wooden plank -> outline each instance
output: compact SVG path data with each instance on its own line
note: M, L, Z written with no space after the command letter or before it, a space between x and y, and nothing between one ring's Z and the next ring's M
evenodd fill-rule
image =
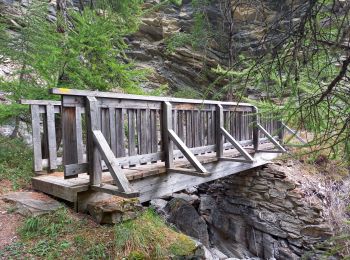
M109 194L114 195L125 198L134 198L139 196L139 192L134 192L126 193L119 190L118 187L115 186L110 184L103 184L99 185L93 185L92 184L91 189L95 191L102 192Z
M258 110L255 106L253 111L252 118L252 129L253 127L252 135L254 150L258 150L259 148L259 130L257 126L258 122Z
M280 145L274 138L274 137L269 134L264 127L263 127L259 124L257 124L258 127L261 132L262 130L262 132L276 147L278 149L282 152L286 152L286 151L283 146Z
M216 143L217 147L216 149L217 157L219 158L223 156L223 154L224 146L223 148L224 142L224 137L221 132L221 128L223 128L224 124L223 112L223 108L221 105L217 105L216 116Z
M178 113L178 124L177 122L178 128L178 134L179 138L183 141L185 141L184 136L184 123L185 125L184 118L184 112L181 110L179 110Z
M129 193L133 192L129 185L129 181L127 179L125 175L122 171L121 168L108 144L101 131L99 130L93 130L94 143L98 148L102 157L106 164L117 186L121 192ZM101 183L97 184L95 185L101 185L99 184Z
M157 110L151 110L150 112L150 116L151 134L151 153L154 153L158 151L158 140L157 123Z
M254 158L255 162L251 164L236 162L222 161L214 162L206 164L206 167L212 174L206 177L200 177L181 174L173 172L168 174L159 175L133 181L130 185L136 190L140 191L139 201L144 202L154 198L159 198L166 195L170 195L175 192L194 186L211 181L237 173L258 167L267 163L269 159L273 159L278 155L274 154L269 154L263 153L261 154L256 154Z
M57 106L61 106L61 101L45 100L31 100L21 99L20 102L20 104L31 105L42 105L47 106L45 105Z
M210 145L212 144L212 139L213 135L212 130L212 125L211 112L207 112L207 144Z
M136 150L135 137L135 128L136 124L135 119L136 121L135 114L136 114L135 110L131 109L133 110L128 110L128 152L129 156L132 156L137 154Z
M50 104L46 106L47 132L48 143L49 159L49 166L50 170L54 170L57 169L57 151L56 138L55 125L55 121L54 106Z
M81 107L76 107L75 125L76 131L76 143L77 157L78 163L83 163L84 161L84 149L83 138L82 123L83 125L82 118Z
M141 124L139 124L143 127L140 127L140 154L147 154L148 152L148 141L147 143L148 135L148 130L149 130L147 126L148 126L147 114L146 110L141 110Z
M33 147L34 159L34 171L42 171L42 161L41 140L40 119L39 109L39 105L32 105L31 108L32 128Z
M87 113L87 137L88 135L87 144L87 151L89 167L88 170L90 182L91 185L99 185L102 181L102 169L100 153L99 154L98 147L95 145L93 131L100 129L100 123L98 103L97 99L94 97L86 97Z
M234 139L223 127L220 128L221 132L226 138L239 152L245 159L246 161L253 162L253 158L247 153L239 143L239 142Z
M165 162L165 167L168 168L173 168L174 163L173 158L174 158L173 153L173 141L171 140L171 136L169 135L169 131L172 130L172 107L170 103L168 102L164 102L163 105L163 119L162 123L163 123L162 127L163 131L163 147Z
M176 145L188 160L195 168L198 172L205 173L207 172L205 168L203 166L189 149L176 134L173 130L168 128L168 132L169 136ZM169 168L174 168L172 167L166 167Z
M104 98L127 99L133 100L150 101L165 102L182 103L205 104L211 104L213 105L220 104L229 106L252 107L252 105L247 103L228 102L214 101L208 100L190 99L178 98L166 97L152 96L134 95L118 93L109 92L105 92L85 90L81 90L61 88L53 88L49 91L53 94L63 95L78 96L93 96L97 98Z
M77 142L76 121L76 108L74 107L63 107L62 110L62 125L63 147L63 163L64 165L73 164L78 162Z
M136 111L136 123L137 127L136 131L137 135L137 142L138 154L142 154L141 151L141 133L142 129L141 118L141 111L142 110L138 109Z
M124 118L125 110L123 109L117 109L116 112L116 123L117 141L117 146L116 157L124 157L125 155L125 139L124 122Z
M293 130L285 124L282 121L281 123L282 127L284 127L288 132L292 134L292 136L297 138L301 143L306 144L308 143L297 134L297 131ZM281 138L280 136L279 138Z
M205 116L204 112L205 113L204 111L199 111L199 142L198 146L204 146L205 144L205 138L204 140L205 133L204 135L205 127L205 119L204 114Z
M199 112L198 110L194 110L193 112L192 110L193 121L192 126L193 124L192 132L193 138L192 136L193 140L194 147L196 147L200 146L199 141L200 136L199 129L200 128L199 123Z
M112 150L115 155L117 154L117 139L116 122L116 112L115 108L109 108L109 120L110 138L110 146Z
M206 173L198 172L197 172L192 169L180 168L171 168L167 170L169 174L170 173L177 173L189 175L194 176L202 177L206 177L212 174L207 172Z
M193 147L192 134L192 111L185 111L186 115L186 145L189 147Z

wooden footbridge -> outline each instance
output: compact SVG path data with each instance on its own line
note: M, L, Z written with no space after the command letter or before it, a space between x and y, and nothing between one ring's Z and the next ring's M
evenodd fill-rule
M32 182L35 189L75 203L80 193L87 192L100 192L126 197L137 197L143 202L193 186L233 174L265 164L277 154L286 151L277 140L284 138L281 123L272 119L259 121L257 108L250 104L242 103L131 95L115 93L66 89L52 89L52 94L61 95L61 101L22 100L22 104L30 105L32 121L34 160L34 169L39 175L33 178ZM56 122L61 122L61 129Z

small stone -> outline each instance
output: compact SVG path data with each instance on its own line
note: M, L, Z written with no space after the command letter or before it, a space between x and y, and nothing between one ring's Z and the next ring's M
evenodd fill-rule
M184 193L173 193L172 196L173 198L177 198L182 199L190 203L191 204L193 204L199 201L199 197L196 195L191 195Z
M150 205L152 209L153 208L157 213L161 214L165 214L165 210L164 209L167 203L167 201L163 199L154 199L150 201Z

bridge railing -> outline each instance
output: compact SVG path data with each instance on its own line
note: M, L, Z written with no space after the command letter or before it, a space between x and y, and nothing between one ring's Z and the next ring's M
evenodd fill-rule
M249 163L253 161L252 157L242 147L253 144L256 151L260 142L271 141L271 136L263 137L260 133L278 132L279 123L272 119L259 122L256 107L246 103L225 102L215 101L131 95L117 93L62 89L52 89L52 93L62 96L61 102L43 101L21 101L31 106L32 115L35 171L41 171L45 166L52 170L56 169L58 165L63 165L65 178L74 178L80 173L88 172L90 176L90 184L97 189L101 190L101 173L104 169L108 169L114 178L117 185L113 193L134 194L130 189L127 180L121 169L139 165L164 161L168 170L194 175L202 176L209 174L196 158L197 155L215 152L219 159L238 161ZM62 131L63 160L57 156L57 147L53 142L56 138L55 114L60 115ZM174 168L174 160L185 156L196 170L181 169ZM44 142L48 143L50 158L43 158L39 148L39 135L44 136ZM225 158L223 154L224 150L235 148L243 155L242 159ZM264 124L263 128L260 123Z

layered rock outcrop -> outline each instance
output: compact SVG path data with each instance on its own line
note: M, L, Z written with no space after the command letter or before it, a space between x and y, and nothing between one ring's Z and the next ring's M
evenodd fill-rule
M304 190L302 183L302 172L294 172L299 168L273 163L265 167L224 178L213 183L200 186L196 192L198 196L197 201L188 200L183 193L182 198L173 198L164 209L169 221L174 224L183 232L204 242L209 234L210 246L218 249L228 257L212 259L223 259L232 258L245 259L249 258L268 259L318 259L326 253L328 240L334 233L325 215L324 208L325 204L321 197L316 196L310 197L309 190ZM202 223L204 219L208 228L208 234L202 232L205 224L197 225L196 231L200 230L203 235L189 231L189 226L182 223ZM181 205L181 211L168 210L169 205ZM164 208L164 200L157 204ZM196 208L199 214L193 214Z

